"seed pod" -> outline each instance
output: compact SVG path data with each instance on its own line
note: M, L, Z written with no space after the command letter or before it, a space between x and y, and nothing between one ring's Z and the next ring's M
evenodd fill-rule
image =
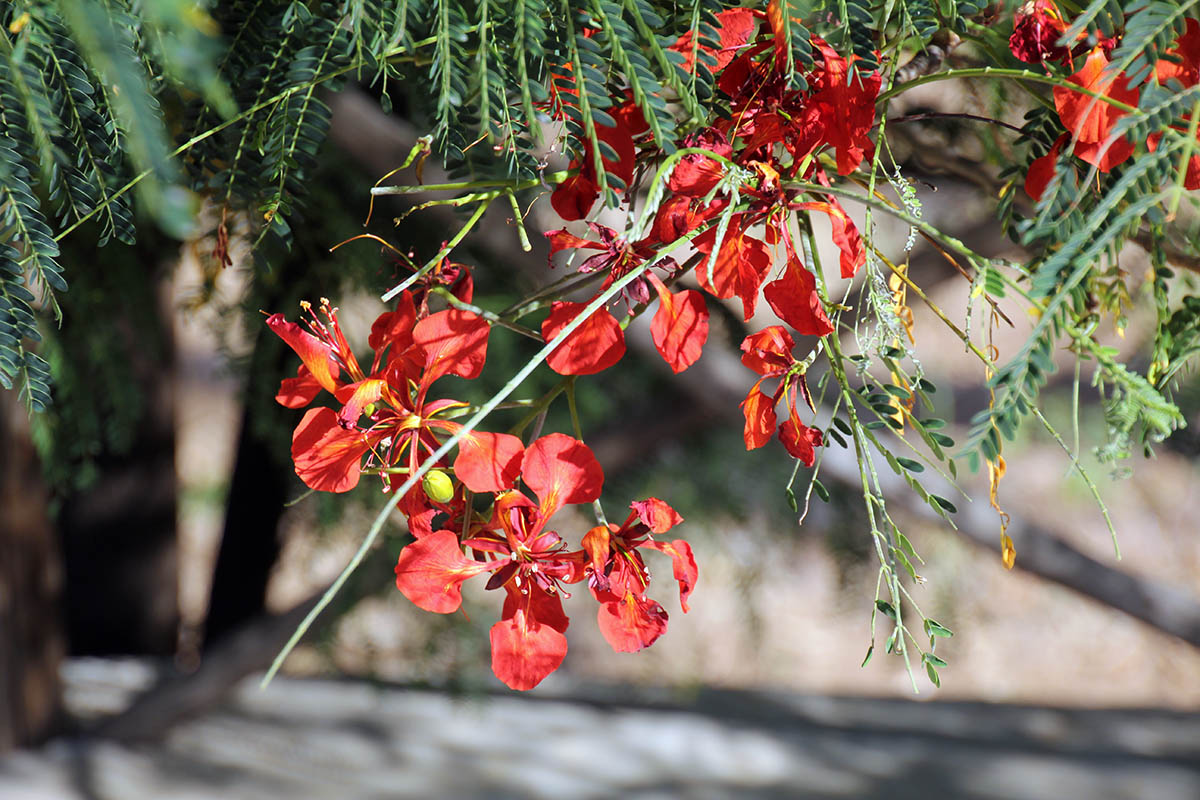
M433 469L426 473L422 481L422 488L427 497L434 502L443 503L449 502L454 495L453 481L444 471Z

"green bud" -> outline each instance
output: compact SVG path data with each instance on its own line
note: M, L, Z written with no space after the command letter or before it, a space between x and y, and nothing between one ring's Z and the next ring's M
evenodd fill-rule
M429 499L439 503L448 503L454 495L454 488L452 479L444 472L440 470L434 469L425 474L422 481L422 488Z

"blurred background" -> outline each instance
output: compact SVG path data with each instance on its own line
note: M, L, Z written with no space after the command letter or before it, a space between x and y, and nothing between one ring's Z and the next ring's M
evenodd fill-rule
M568 602L570 650L563 667L525 697L506 691L490 673L487 631L499 614L495 596L468 582L460 615L421 612L395 590L391 570L408 537L399 517L265 692L256 681L312 603L352 556L384 498L371 480L347 496L308 496L291 468L290 433L301 415L272 402L280 379L295 374L297 359L262 323L262 311L297 316L301 299L331 298L360 353L384 292L406 274L389 252L366 240L329 248L364 231L370 185L402 161L417 134L360 91L332 95L333 127L290 252L251 252L233 219L232 264L221 263L215 229L183 245L148 232L137 245L63 254L99 262L64 294L65 324L44 343L60 391L52 412L29 418L10 392L0 402L0 797L576 797L631 796L996 797L1200 797L1200 496L1196 461L1200 440L1189 427L1150 458L1115 471L1091 454L1104 440L1104 417L1084 366L1078 447L1118 530L1123 559L1117 560L1100 510L1058 442L1030 426L1010 449L998 499L1018 549L1015 570L1001 566L999 517L988 505L986 476L960 473L958 531L928 513L901 483L888 504L925 562L909 588L925 613L956 633L937 650L948 661L939 690L883 651L884 625L866 666L877 566L851 452L829 446L819 468L830 501L813 497L802 525L784 497L792 463L778 443L746 453L738 404L752 382L736 351L747 330L739 306L713 307L713 327L703 360L674 380L636 325L625 361L578 386L585 433L606 471L605 506L614 510L652 494L678 508L701 570L688 615L662 576L655 597L671 615L667 634L641 654L615 654L599 635L586 591ZM950 120L925 120L895 126L893 148L922 200L924 218L986 254L1022 258L994 221L995 180L976 135ZM508 209L493 209L455 257L474 266L478 305L498 309L552 279L543 242L522 253ZM914 297L916 349L953 438L987 401L981 367ZM406 212L429 197L377 201L370 229L403 250L431 255L461 219L447 207ZM911 255L912 278L959 324L988 325L985 314L969 311L970 284L919 240ZM487 398L533 351L497 331L483 378L446 390L470 402ZM908 95L894 115L943 106L999 114L966 83ZM1046 413L1072 448L1072 354L1066 351L1044 396ZM1136 307L1125 335L1108 337L1136 364L1149 352ZM545 196L528 197L530 234L559 227ZM901 254L908 229L876 216L882 249ZM1024 342L1024 319L994 329L1001 356ZM1188 375L1178 395L1193 427L1200 416L1200 386ZM591 523L569 508L555 523L574 542ZM1133 285L1148 267L1144 254L1132 247L1121 258ZM534 397L556 379L542 367L519 394ZM556 410L545 430L570 429ZM774 322L762 307L752 329Z

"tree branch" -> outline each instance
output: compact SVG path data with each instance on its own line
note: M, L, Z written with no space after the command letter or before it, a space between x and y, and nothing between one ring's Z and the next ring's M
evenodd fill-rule
M227 636L204 655L201 665L195 672L170 675L141 697L127 710L103 723L95 732L99 736L124 741L151 741L162 736L176 723L203 713L219 703L243 678L265 669L299 623L314 606L320 596L320 592L284 613L259 616Z

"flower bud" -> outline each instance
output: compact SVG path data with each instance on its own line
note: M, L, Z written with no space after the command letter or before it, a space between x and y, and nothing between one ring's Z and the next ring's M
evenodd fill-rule
M454 488L452 479L444 472L440 470L434 469L426 473L422 480L422 488L427 497L434 502L443 503L449 502L454 495Z

